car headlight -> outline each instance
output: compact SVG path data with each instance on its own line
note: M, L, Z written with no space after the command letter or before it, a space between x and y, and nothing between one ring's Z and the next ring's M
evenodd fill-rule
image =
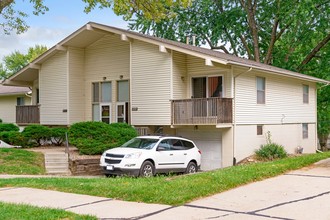
M140 157L142 153L143 152L138 152L134 153L126 154L124 158L129 159L136 159Z

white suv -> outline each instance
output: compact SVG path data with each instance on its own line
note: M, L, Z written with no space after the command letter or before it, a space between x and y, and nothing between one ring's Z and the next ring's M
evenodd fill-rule
M100 165L103 169L106 176L120 175L124 174L136 176L150 177L158 173L178 172L191 173L197 172L201 165L201 152L192 141L181 137L163 136L141 136L134 138L119 147L107 150L102 155L100 159Z

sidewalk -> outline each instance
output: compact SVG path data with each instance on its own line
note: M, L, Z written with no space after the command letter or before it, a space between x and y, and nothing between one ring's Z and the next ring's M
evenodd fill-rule
M280 219L284 220L295 219L310 220L308 219L330 220L330 211L329 207L330 197L330 158L317 163L310 167L305 168L262 181L249 184L218 194L192 202L182 206L173 206L121 201L107 198L45 190L26 188L0 188L0 201L14 203L25 203L42 207L46 207L59 208L81 214L89 214L97 216L100 219L151 219L163 220L182 219L221 219L230 220L235 219L272 220ZM0 178L5 178L1 174Z

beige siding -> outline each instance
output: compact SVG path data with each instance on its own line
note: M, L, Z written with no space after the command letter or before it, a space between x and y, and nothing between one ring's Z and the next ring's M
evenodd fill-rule
M230 73L231 71L229 67L228 66L224 66L220 64L217 66L209 66L205 65L205 60L203 59L187 55L187 67L188 75L190 79L189 79L190 81L192 77L199 76L207 76L222 75L224 78L224 89L224 97L228 98L232 98L232 94L231 91L232 87L231 82L231 78L232 78ZM189 97L191 97L191 93L192 93L191 89L187 92L189 92Z
M262 144L266 144L266 136L265 134L269 131L271 135L271 140L275 143L283 145L286 151L291 154L296 152L297 147L303 147L303 153L315 153L316 148L315 124L309 124L308 126L309 132L307 140L302 138L302 124L288 124L284 125L264 125L263 127L264 135L257 135L257 125L241 125L237 126L236 131L236 135L235 139L236 143L235 154L237 161L239 161L253 154L255 150L259 148Z
M9 96L0 96L0 119L2 119L3 123L15 123L16 121L16 112L17 98L20 97L24 97L25 106L26 105L30 105L31 103L31 98L28 97L24 95L13 95Z
M85 120L85 86L84 79L85 81L84 72L84 50L78 49L70 48L69 53L69 107L68 111L69 119L69 124Z
M236 79L236 124L266 124L299 123L316 122L315 101L315 84L303 82L299 80L281 77L273 75L258 73L253 71L248 73L243 74ZM257 104L256 97L256 76L265 77L266 81L266 104ZM303 92L302 85L306 84L310 86L309 93L309 104L303 104Z
M68 109L67 96L67 70L67 57L66 52L58 52L57 54L50 58L45 62L42 65L39 76L40 100L40 123L47 125L68 125L67 112L63 112L63 110Z
M132 108L138 108L138 111L132 111L132 125L169 125L171 122L171 112L170 107L171 91L171 54L167 53L159 52L159 47L157 46L145 43L135 40L132 44L132 52L131 82L131 90Z
M116 88L117 81L120 80L120 76L123 76L123 80L129 79L130 47L130 42L120 40L120 35L110 35L112 36L107 36L94 43L85 49L85 116L85 120L92 120L92 92L91 90L92 86L92 82L112 81L112 116L111 118L113 123L115 120L115 102L117 98L115 93L117 93Z
M172 56L173 62L172 66L173 70L173 95L172 99L184 99L189 98L187 92L188 94L188 81L187 72L186 55L178 52L173 51L173 55Z

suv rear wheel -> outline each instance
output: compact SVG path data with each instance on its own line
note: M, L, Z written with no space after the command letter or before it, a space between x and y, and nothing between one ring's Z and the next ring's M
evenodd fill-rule
M155 168L153 164L149 161L145 161L142 165L140 169L140 171L139 175L142 177L150 177L154 176L155 172Z
M189 162L189 163L186 169L186 173L185 171L186 174L195 173L197 172L197 165L193 162Z

